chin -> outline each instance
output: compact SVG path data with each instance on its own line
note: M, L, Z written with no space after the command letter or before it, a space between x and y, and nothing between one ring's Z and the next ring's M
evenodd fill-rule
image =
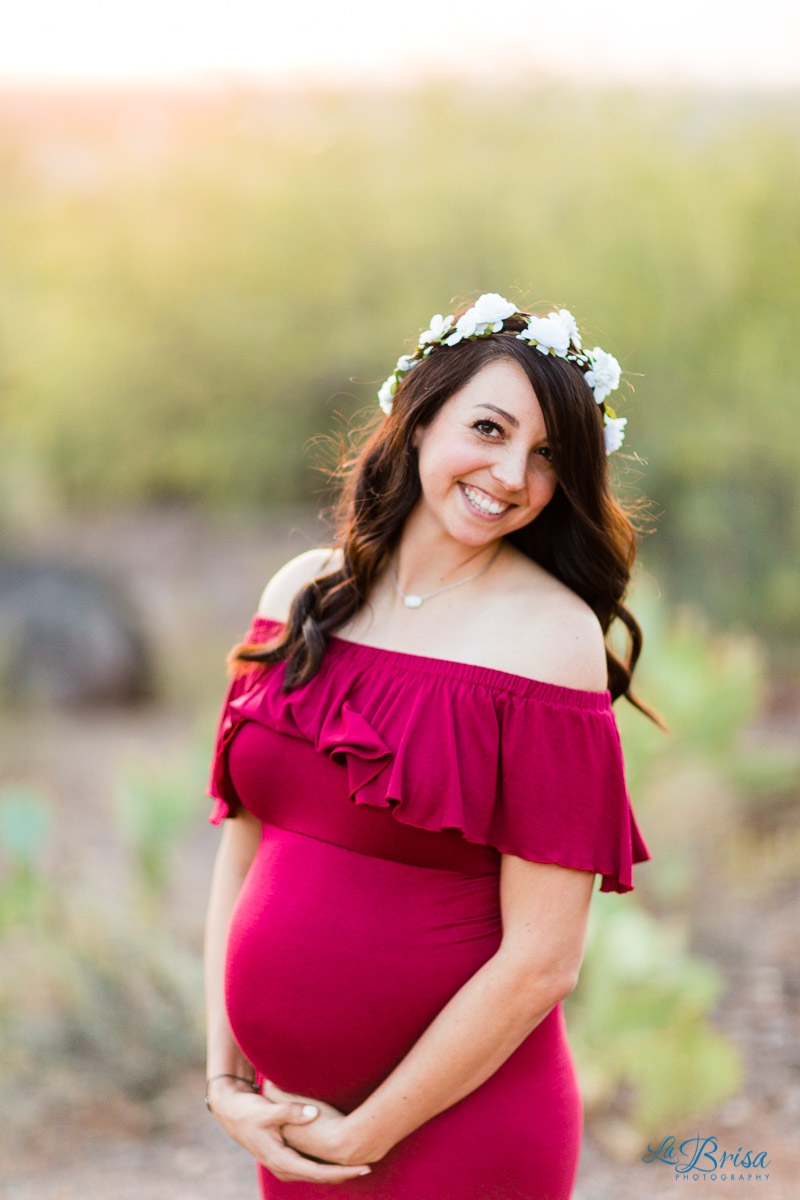
M461 519L446 525L447 531L454 540L468 546L477 547L488 544L512 533L528 524L536 518L541 510L533 512L527 512L523 514L515 513L515 520L502 520L495 522L475 522Z
M454 540L466 546L476 548L487 545L510 532L510 528L501 526L500 522L495 528L489 525L484 529L466 528L462 526L448 528L448 532Z

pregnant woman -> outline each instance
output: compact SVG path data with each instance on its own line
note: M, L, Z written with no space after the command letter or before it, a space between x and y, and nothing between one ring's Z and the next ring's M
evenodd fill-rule
M307 1200L567 1200L573 1191L582 1134L582 1106L560 1003L577 984L595 875L602 891L630 892L633 865L650 857L630 807L612 702L622 695L661 724L631 690L631 674L641 648L640 628L623 603L635 553L635 530L610 491L606 456L621 445L625 422L605 402L621 378L617 360L598 348L586 352L568 310L532 316L494 293L453 317L437 316L379 391L379 423L359 452L344 463L336 545L299 555L269 581L246 639L231 654L233 675L223 707L212 771L215 824L226 818L211 889L206 948L209 1107L228 1133L253 1154L264 1199ZM614 618L630 632L625 662L605 644Z

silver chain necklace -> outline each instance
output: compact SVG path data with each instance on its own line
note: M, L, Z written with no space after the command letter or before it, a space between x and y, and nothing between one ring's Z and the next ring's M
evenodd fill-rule
M446 586L424 596L416 594L406 594L400 588L393 562L390 557L389 563L392 579L396 592L403 600L406 607L413 609L420 608L424 601L437 595L475 579L484 573L493 564L503 546L501 540L497 549L487 564L472 575L455 583Z

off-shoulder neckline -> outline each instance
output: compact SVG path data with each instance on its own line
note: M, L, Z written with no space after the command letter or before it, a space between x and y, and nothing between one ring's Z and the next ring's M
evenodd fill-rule
M430 675L448 676L467 683L491 687L518 695L589 710L604 711L609 709L611 704L610 690L594 691L556 684L481 665L428 656L352 641L334 634L328 634L328 652L339 656L348 655L364 664L381 662L386 667ZM285 622L256 613L253 621L281 627Z

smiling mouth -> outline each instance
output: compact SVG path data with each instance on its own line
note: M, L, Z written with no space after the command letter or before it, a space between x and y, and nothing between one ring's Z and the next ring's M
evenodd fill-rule
M513 505L495 500L488 494L477 488L459 481L459 486L471 507L483 515L492 516L498 516L510 509Z

